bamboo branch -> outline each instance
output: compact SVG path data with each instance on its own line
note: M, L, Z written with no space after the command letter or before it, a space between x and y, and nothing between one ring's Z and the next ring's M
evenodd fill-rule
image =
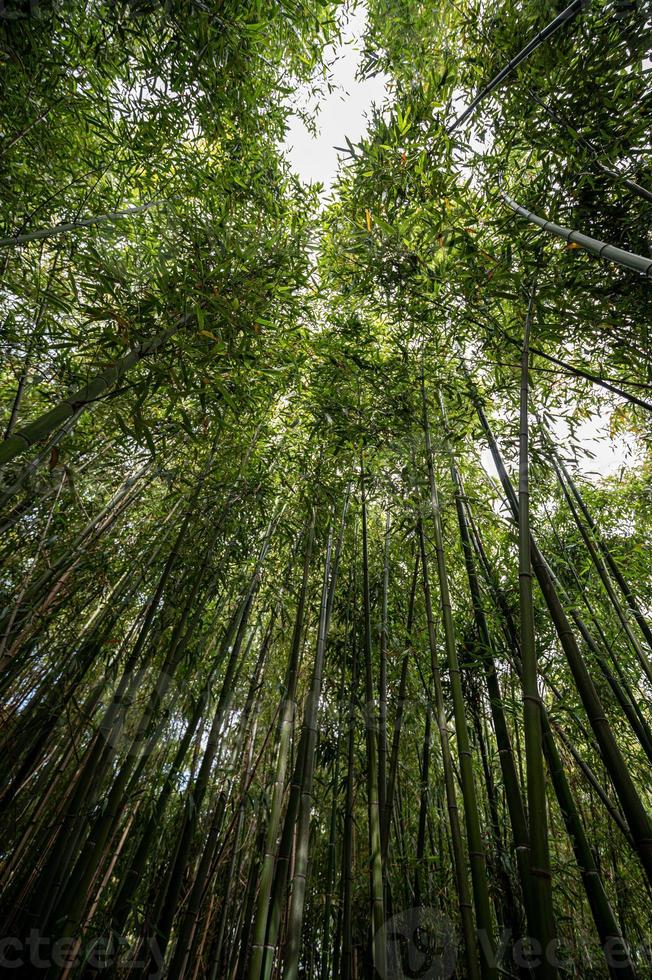
M506 204L517 214L546 231L563 239L569 243L573 243L598 257L607 259L641 274L652 277L652 259L616 247L585 235L580 232L568 229L547 220L524 208L501 190L501 196Z
M573 2L542 30L503 67L491 80L473 99L469 105L453 122L448 128L448 134L450 134L471 116L477 106L506 78L539 47L562 27L580 13L587 4L587 0L573 0Z
M166 200L157 200L138 206L94 216L76 221L64 223L35 231L5 237L0 239L0 247L9 247L58 236L65 233L94 225L107 223L136 215L169 202Z

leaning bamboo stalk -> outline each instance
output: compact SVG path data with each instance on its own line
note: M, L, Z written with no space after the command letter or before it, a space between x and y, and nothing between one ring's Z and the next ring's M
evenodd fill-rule
M216 834L212 834L206 842L186 905L180 920L176 944L169 968L170 975L182 980L191 961L194 941L199 921L204 895L226 843L235 827L234 856L253 770L253 758L257 727L257 717L260 707L260 678L266 661L275 616L272 614L265 638L261 646L250 684L240 728L240 734L232 753L234 764L244 764L240 788L240 799L236 809L236 814L225 834L218 853L217 835L221 829L222 819L220 815ZM223 913L220 928L222 934L221 941L216 949L216 958L221 958L221 946L226 919ZM226 794L221 790L214 819L218 819L218 810L224 811L222 800L226 801ZM246 741L245 752L241 752Z
M652 882L652 824L619 748L599 697L558 594L552 574L532 535L530 545L533 568L562 648L565 655L608 773L621 805L641 862L648 879ZM518 522L519 504L496 442L477 394L471 388L472 398L491 451L506 497L514 518Z
M295 857L289 913L288 930L283 959L283 980L297 980L299 973L299 961L304 910L308 861L310 818L313 800L313 787L319 701L321 692L325 651L328 631L328 597L331 569L332 529L327 541L317 645L311 683L305 710L303 726L305 745L301 778L301 790L296 828Z
M53 882L61 875L72 855L81 820L83 824L83 808L88 797L98 786L115 753L115 726L119 721L122 708L128 695L130 685L138 684L137 676L134 672L149 636L155 615L183 543L188 532L201 487L201 480L195 489L187 510L160 576L153 597L147 605L145 614L137 639L123 668L122 677L100 723L100 731L112 737L96 738L88 748L82 774L77 784L68 812L60 829L60 840L66 844L53 849L43 870L44 880L48 883L39 899L38 909L42 909L49 898Z
M333 767L332 791L327 852L325 890L321 950L320 980L329 980L329 965L332 959L336 959L330 955L337 949L337 941L331 946L331 919L333 908L333 891L336 875L337 853L338 819L340 800L339 796L340 766L342 735L342 726L344 718L344 709L343 705L346 679L345 662L342 663L338 711L336 752ZM333 967L333 974L337 977L337 971Z
M440 402L445 428L463 556L481 650L482 663L489 697L489 702L497 744L502 777L506 792L506 798L524 903L527 908L531 888L530 875L530 850L527 818L521 792L494 659L493 645L482 601L479 581L475 565L470 531L465 508L466 501L462 479L453 454L450 431L443 401L440 396Z
M501 191L501 196L503 200L515 213L541 228L547 232L563 239L567 242L575 244L600 258L607 259L646 276L652 277L652 259L616 247L585 235L583 233L565 228L547 220L524 208L505 193Z
M58 561L54 562L30 584L28 578L16 599L11 614L0 619L0 623L4 629L0 649L0 653L4 653L5 648L16 626L16 618L21 623L19 616L22 606L32 607L44 592L51 589L52 583L57 584L57 578L75 565L91 544L95 544L100 537L113 525L120 515L136 501L144 489L139 484L147 477L151 478L149 461L135 473L128 476L104 507L91 519ZM1 662L0 670L4 669L5 661L11 659L10 651ZM37 563L39 551L32 562L30 577ZM45 527L46 532L50 521Z
M352 901L354 878L354 819L355 787L356 705L358 681L358 643L357 624L354 618L350 627L351 657L349 707L347 722L347 769L344 814L341 875L342 881L342 942L341 975L342 980L350 980L353 976L353 940ZM351 592L354 596L356 591L355 573L355 561Z
M586 6L588 0L575 0L559 14L510 60L478 93L469 105L449 126L447 132L451 133L470 117L479 104L489 95L531 54L563 26L578 15Z
M596 863L557 748L553 732L553 725L546 709L542 703L542 725L543 747L552 784L575 856L607 965L612 977L633 980L635 973L628 948L610 904L599 869ZM515 632L507 620L504 624L508 643L512 648L514 668L520 679L522 675L521 649ZM624 833L629 845L634 846L620 817L605 797L603 801L610 816L618 818L618 826ZM556 724L555 730L582 769L583 763L573 745L566 742ZM505 612L500 601L501 593L496 593L491 578L487 576L499 612ZM590 770L583 775L591 777L590 784L600 793L601 789ZM474 540L474 546L478 546L478 541ZM482 561L482 550L478 554Z
M413 643L412 633L414 620L414 610L418 576L420 555L417 549L409 600L404 651L402 657L399 687L390 755L385 812L383 818L382 839L383 858L386 862L389 845L398 769L398 758L406 695L409 659Z
M248 980L260 980L263 964L269 907L286 775L289 756L290 741L296 706L296 693L299 659L303 641L306 600L314 539L315 512L313 508L307 532L302 578L295 614L294 628L286 674L284 697L282 701L278 740L278 749L270 812L266 833L265 848L260 875L260 882L257 896L248 971Z
M383 828L386 822L387 772L387 670L388 624L389 572L390 556L391 526L389 505L387 507L386 516L382 598L379 651L379 699L378 722L378 795L380 811L381 829L381 840ZM387 875L384 860L384 851L381 846L383 858L383 876Z
M422 570L423 589L430 655L431 671L434 689L436 721L440 739L453 862L453 867L459 908L464 949L466 974L468 980L479 980L481 974L478 950L473 920L473 909L466 867L466 860L455 787L455 779L440 671L437 659L437 646L425 541L422 523L419 519L418 530Z
M578 810L562 764L548 717L545 713L542 718L543 730L543 742L551 778L575 856L610 975L615 980L636 980L636 973L628 947L610 903Z
M561 458L557 457L560 468L567 484L577 503L584 518L596 541L609 570L622 592L633 615L651 650L652 650L652 631L642 611L635 595L620 569L603 537L600 532L580 491Z
M573 136L590 154L596 167L601 171L619 182L632 193L652 204L652 192L629 178L624 174L605 165L600 159L600 154L597 148L566 119L561 116L560 112L542 100L532 88L527 87L527 95L535 102L559 125Z
M640 745L652 764L652 734L644 717L638 713L638 707L629 686L621 683L610 670L596 642L576 609L570 608L571 615L586 645L593 655L595 660L604 676Z
M473 526L473 545L489 587L494 605L502 620L501 624L507 645L513 652L512 664L518 676L520 670L520 645L507 598L498 586L492 573L477 527ZM574 759L587 782L592 788L604 806L605 810L618 828L630 847L635 851L635 845L621 812L612 803L597 777L591 768L580 755L572 742L564 742ZM581 726L585 736L591 741L590 734ZM559 699L559 694L554 690L554 685L550 685L553 693ZM557 734L563 739L563 733L556 727ZM544 704L544 716L546 711Z
M121 935L130 913L133 898L145 868L153 841L174 789L174 783L184 763L207 702L209 689L206 685L189 720L151 814L146 823L135 851L123 873L121 882L113 903L113 911L111 917L111 929L117 937Z
M424 862L425 856L426 825L429 803L429 778L431 727L431 707L429 703L426 707L426 713L420 777L420 800L415 858L414 885L415 906L420 907L423 903L424 893L427 894L428 888L426 883Z
M561 461L547 432L546 441L554 471L568 506L595 568L629 643L633 650L648 680L652 685L652 665L633 630L622 607L603 557L599 552L580 518L577 509L564 479Z
M83 922L80 931L73 944L67 956L67 961L59 980L66 980L74 969L77 962L84 935L86 934L99 905L101 896L109 882L140 806L139 800L126 820L116 847L113 850L108 864L92 902Z
M207 794L212 767L219 748L222 729L233 692L233 686L239 661L242 644L247 627L252 604L258 585L262 563L269 539L267 535L248 590L239 609L234 616L239 620L237 631L222 680L220 695L218 699L199 773L188 798L188 818L182 826L178 847L157 925L161 955L163 955L169 941L181 891L183 878L189 859L192 844L202 806Z
M296 835L296 823L300 805L308 744L308 733L302 724L283 826L277 852L265 938L265 947L261 972L263 980L269 980L273 968L275 951L282 928L282 918L287 880L293 877L294 846ZM348 506L348 491L343 508L339 535L333 567L333 574L331 586L326 602L326 622L330 619L334 599L335 573L338 566L343 542Z
M112 222L143 213L151 209L169 203L169 200L158 200L141 205L80 219L76 221L63 223L46 228L0 238L0 247L14 246L31 242L55 237L79 229Z
M532 354L542 357L549 362L556 365L572 376L585 379L600 387L617 395L622 398L647 410L652 412L652 403L623 389L609 380L601 377L586 369L579 368L544 351L539 347L530 344L530 350ZM520 349L521 343L501 329L502 334L508 342Z
M367 802L370 860L370 890L373 934L371 951L374 967L381 977L386 975L386 955L383 868L381 837L381 807L379 794L378 747L378 735L375 714L372 662L372 648L368 548L367 505L365 473L363 464L361 470L362 539L363 596L363 624L365 683L365 722L367 757Z
M49 436L73 416L77 415L106 394L140 361L161 349L167 341L187 325L195 321L196 315L192 313L185 315L173 326L149 339L139 342L124 356L115 360L112 364L85 385L64 399L56 406L32 422L15 431L9 438L0 443L0 465L8 462L27 449Z

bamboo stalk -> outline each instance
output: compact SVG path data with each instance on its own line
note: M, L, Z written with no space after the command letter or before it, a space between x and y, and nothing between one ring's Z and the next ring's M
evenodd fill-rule
M519 596L525 754L526 758L530 853L530 894L529 910L531 934L541 943L543 955L536 975L547 980L555 980L558 974L551 955L556 946L556 929L552 898L552 887L548 838L547 808L542 733L542 703L539 688L532 585L532 570L530 546L529 503L529 448L528 395L529 341L536 285L532 282L524 331L521 373L519 444L519 483L518 506L519 528Z
M542 218L520 205L501 190L501 196L503 200L515 213L541 228L545 231L561 238L570 243L574 243L597 257L607 259L623 266L633 271L652 277L652 259L616 247L585 235L580 232L571 230Z

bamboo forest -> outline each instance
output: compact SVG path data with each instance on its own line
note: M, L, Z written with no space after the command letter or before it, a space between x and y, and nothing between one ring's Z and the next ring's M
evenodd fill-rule
M53 980L651 980L652 969L652 8L647 0L259 0L0 0L0 426L0 976ZM333 159L329 179L311 179L297 163L297 133L303 133L315 165ZM338 137L318 149L326 104Z

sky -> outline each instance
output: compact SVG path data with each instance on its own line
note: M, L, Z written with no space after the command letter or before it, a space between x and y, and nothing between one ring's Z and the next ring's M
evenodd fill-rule
M612 439L609 433L609 418L607 414L598 416L579 425L576 430L576 444L589 452L592 456L579 456L575 464L571 466L571 473L577 470L591 480L598 480L602 477L617 475L619 471L635 465L641 458L641 450L634 435L619 435ZM557 420L554 428L557 439L557 449L563 460L574 457L568 448L568 428L562 420ZM487 447L481 454L481 461L484 468L493 478L498 479L498 474L492 459L490 451Z
M366 133L368 113L373 103L382 104L386 95L387 78L381 74L361 82L355 78L361 57L361 38L365 32L366 16L364 5L359 5L342 26L342 46L332 52L330 80L336 90L326 94L317 104L308 102L310 109L317 109L317 136L312 136L299 117L293 115L283 148L294 170L307 183L321 182L324 186L322 198L328 197L337 173L339 161L343 156L335 147L346 145L345 136L354 144ZM640 458L636 438L622 435L613 440L609 434L609 418L606 413L581 424L577 431L579 442L593 455L578 459L578 469L591 479L616 474L620 469L634 464ZM557 426L560 451L569 437L567 429L561 420ZM496 475L488 449L482 456L483 464L489 473Z
M297 116L293 116L284 147L293 168L306 182L323 182L325 197L328 193L336 175L340 154L334 147L346 145L345 136L354 144L364 135L367 127L366 114L374 102L382 104L386 90L386 78L381 75L359 82L355 76L360 61L361 39L365 29L366 11L360 4L343 25L342 32L343 45L333 54L337 56L331 67L331 82L337 88L317 103L318 112L317 116L318 136L314 139Z

